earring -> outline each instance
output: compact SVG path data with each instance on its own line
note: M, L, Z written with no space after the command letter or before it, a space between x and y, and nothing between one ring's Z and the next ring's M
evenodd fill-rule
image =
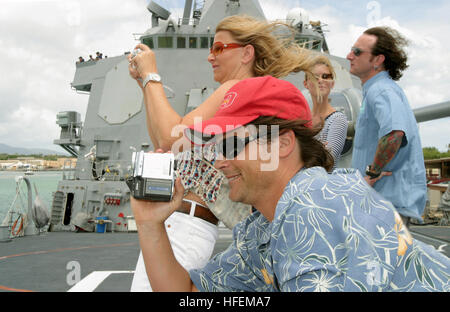
M379 66L374 66L374 70L378 70Z

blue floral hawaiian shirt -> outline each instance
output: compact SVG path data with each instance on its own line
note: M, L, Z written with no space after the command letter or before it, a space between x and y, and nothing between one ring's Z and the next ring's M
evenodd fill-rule
M391 203L387 201L365 182L360 173L353 169L338 169L329 175L321 166L300 170L287 185L277 205L273 221L269 222L258 210L234 227L232 243L228 249L212 258L204 268L189 271L190 277L199 291L301 291L450 291L450 259L430 246L414 239L403 225L400 217Z

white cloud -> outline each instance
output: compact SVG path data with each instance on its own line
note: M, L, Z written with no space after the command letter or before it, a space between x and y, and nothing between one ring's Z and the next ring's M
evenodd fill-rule
M121 54L132 49L136 43L131 33L141 31L150 25L150 15L145 11L146 0L124 1L78 1L74 0L54 1L38 1L25 0L3 2L0 17L0 35L2 46L0 50L0 67L4 74L0 78L0 107L2 111L0 115L0 142L15 146L38 147L61 150L51 142L59 136L59 127L55 124L58 111L73 110L80 112L84 119L87 106L87 97L76 94L70 87L75 71L75 62L80 54L86 58L97 51L101 51L106 55L112 56Z
M374 9L366 10L366 15L360 17L359 23L348 23L348 19L354 19L349 12L345 13L330 5L325 5L309 10L310 20L319 20L327 24L329 32L325 34L330 51L335 55L345 58L350 48L365 29L375 26L388 26L397 30L411 42L407 49L409 57L409 67L398 83L404 90L413 109L450 100L450 90L447 77L449 77L450 71L450 46L449 40L441 40L450 34L450 26L447 21L448 17L442 13L450 11L450 4L444 4L440 7L433 7L427 4L427 13L423 14L422 19L410 21L400 21L390 16L383 16L389 13L381 7L379 14L373 15ZM423 146L433 146L445 152L450 141L450 117L443 119L420 124L419 129ZM284 1L280 3L270 0L267 6L262 6L268 16L279 9L284 11L289 3L294 4L299 1ZM369 2L359 2L364 10ZM404 9L408 10L408 5L404 4Z
M130 0L126 1L112 0L9 0L2 2L0 14L0 66L2 73L0 77L0 142L16 146L26 146L58 149L52 143L59 135L59 128L55 123L58 111L73 110L80 112L83 120L86 112L88 97L76 93L69 88L75 71L74 64L80 54L86 58L98 50L109 56L120 55L132 49L136 43L132 33L142 33L150 27L151 17L146 8L148 0ZM403 17L395 16L383 7L377 21L398 29L412 41L409 48L410 66L400 82L414 108L450 99L450 89L447 82L450 72L450 42L442 39L448 37L450 30L445 12L450 11L450 4L443 3L438 6L427 5L419 21L407 21ZM294 0L260 0L261 5L268 19L284 19L291 8L304 4L309 6L310 20L320 20L328 25L327 42L333 54L345 57L349 48L367 25L367 16L357 16L351 11L338 6L349 2L322 1L329 4L313 7L310 2ZM450 141L450 124L448 118L440 121L423 123L420 127L423 146L433 145L443 150ZM159 4L171 11L174 17L182 17L184 0L158 0ZM355 1L351 3L358 12L368 12L366 8L367 2Z

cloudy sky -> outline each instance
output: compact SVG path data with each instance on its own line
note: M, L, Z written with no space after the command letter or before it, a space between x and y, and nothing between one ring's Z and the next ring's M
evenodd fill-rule
M146 8L149 0L1 0L0 25L0 143L21 147L49 148L58 151L64 151L52 143L59 135L60 130L56 122L56 114L61 111L72 110L80 112L83 121L89 96L78 94L69 87L75 73L75 62L80 54L86 58L98 50L109 56L116 56L132 49L136 43L133 33L143 33L150 25L151 16ZM395 28L410 40L409 53L409 67L399 83L404 89L412 107L417 108L450 100L450 40L450 25L448 21L450 1L438 0L423 1L415 0L381 0L377 1L331 0L259 0L268 20L284 19L288 10L299 6L309 11L310 20L320 20L328 25L326 36L332 54L344 57L358 36L368 27L376 25L387 25ZM450 117L419 124L422 146L433 146L443 151L450 142ZM177 17L181 17L184 4L184 0L156 0L158 4L168 9Z

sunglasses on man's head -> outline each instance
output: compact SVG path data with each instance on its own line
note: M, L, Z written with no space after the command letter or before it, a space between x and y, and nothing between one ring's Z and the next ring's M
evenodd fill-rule
M356 57L357 55L357 57L361 55L362 53L367 52L369 51L365 51L357 47L352 47L351 50Z
M255 140L260 136L256 135L251 137L251 136L243 138L242 137L234 136L230 136L226 138L225 138L220 142L218 142L218 148L220 149L220 153L227 159L233 159L237 157L242 151L246 146L249 143Z
M243 45L235 43L231 43L225 44L221 42L215 42L210 49L210 53L211 53L215 56L220 55L226 49L233 49L241 47L243 47Z

